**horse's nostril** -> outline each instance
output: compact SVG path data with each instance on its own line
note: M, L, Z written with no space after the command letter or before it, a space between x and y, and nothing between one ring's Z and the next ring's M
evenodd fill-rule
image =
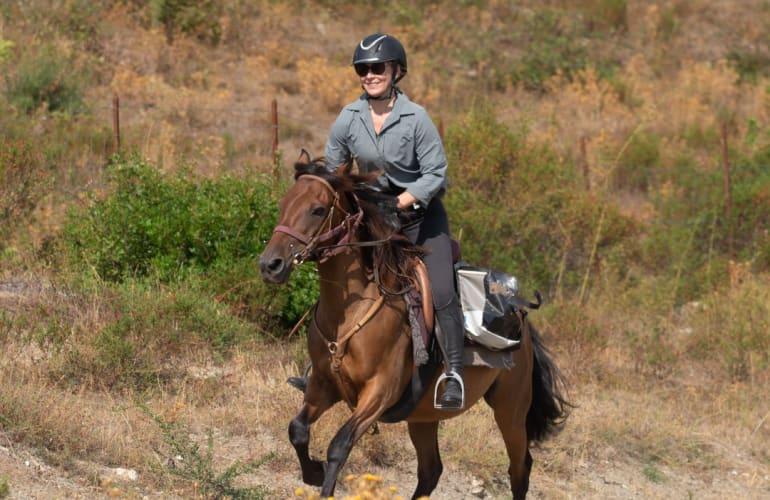
M262 274L266 276L274 275L281 271L284 265L284 260L281 258L275 258L271 259L260 259L259 263Z

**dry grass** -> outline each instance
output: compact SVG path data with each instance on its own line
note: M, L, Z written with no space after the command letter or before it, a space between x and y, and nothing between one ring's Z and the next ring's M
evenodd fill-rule
M602 470L612 470L609 464L623 463L640 476L650 475L670 484L682 475L700 481L735 470L751 476L747 491L761 492L769 454L770 430L765 424L768 408L763 396L766 379L732 383L711 377L725 370L694 362L657 374L634 369L633 356L621 344L600 349L583 346L583 354L573 357L574 343L554 336L553 324L543 328L547 341L557 349L557 360L571 379L571 397L577 406L562 434L533 451L537 463L532 484L547 496L566 497L558 485L567 483L585 493L596 486L587 480L586 468L598 463ZM213 429L215 460L222 468L235 460L248 461L272 451L278 455L250 480L268 482L271 475L296 474L296 466L286 435L287 424L301 404L301 394L285 386L285 377L298 372L293 346L258 345L238 351L223 368L212 367L190 354L179 371L189 374L146 395L66 389L46 381L46 356L37 355L36 370L30 370L19 354L3 365L2 412L13 438L47 451L53 461L117 464L138 469L159 484L170 485L158 469L169 458L153 451L164 449L159 430L134 404L139 398L165 420L187 428L201 440ZM462 417L442 424L439 440L448 478L460 474L480 478L493 495L505 495L507 459L490 410L482 403ZM407 492L414 484L398 484L399 476L413 466L413 453L403 424L381 426L379 435L366 435L355 448L344 470L353 474L375 473L383 478L383 484ZM320 457L349 410L338 404L314 426L311 454ZM343 484L340 491L353 491Z

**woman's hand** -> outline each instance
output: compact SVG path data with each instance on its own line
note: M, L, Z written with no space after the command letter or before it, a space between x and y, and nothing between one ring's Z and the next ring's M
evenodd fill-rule
M398 205L397 205L399 209L404 209L413 205L417 202L416 198L408 192L404 191L397 197L398 201Z

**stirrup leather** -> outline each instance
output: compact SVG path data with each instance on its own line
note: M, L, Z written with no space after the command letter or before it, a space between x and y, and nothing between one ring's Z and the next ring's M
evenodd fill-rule
M434 389L434 409L457 410L461 410L465 408L465 396L464 383L462 377L456 372L453 370L448 373L442 373L437 380ZM461 391L461 402L459 407L446 407L441 404L438 395L438 389L441 382L450 378L455 380L459 383Z

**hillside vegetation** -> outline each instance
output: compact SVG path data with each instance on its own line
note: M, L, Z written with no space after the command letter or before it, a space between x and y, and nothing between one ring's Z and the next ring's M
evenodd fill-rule
M361 93L349 64L354 42L373 31L397 35L408 50L409 72L401 87L430 113L442 132L450 163L450 190L445 198L454 235L461 241L465 260L516 275L525 296L541 291L547 304L532 316L569 380L575 410L562 434L534 453L533 494L548 498L651 496L770 496L770 189L770 4L767 0L719 1L395 1L377 9L358 1L32 0L0 3L0 340L0 436L79 478L92 494L268 498L290 495L301 482L284 431L300 400L282 382L305 365L303 341L286 335L316 298L317 276L311 264L301 267L286 288L269 287L260 280L256 259L275 225L278 198L291 182L293 161L304 148L319 156L338 109ZM442 449L448 469L459 464L484 481L489 496L506 499L504 447L498 442L484 446L494 424L485 409L474 409L474 416L442 427ZM397 429L364 439L346 467L359 473L377 469L386 475L412 454L404 432ZM125 466L140 472L140 483L104 480L95 467ZM0 469L0 496L24 490L23 479ZM321 422L315 452L322 454L339 418ZM273 103L277 110L278 149L274 149ZM171 468L175 456L192 457Z

